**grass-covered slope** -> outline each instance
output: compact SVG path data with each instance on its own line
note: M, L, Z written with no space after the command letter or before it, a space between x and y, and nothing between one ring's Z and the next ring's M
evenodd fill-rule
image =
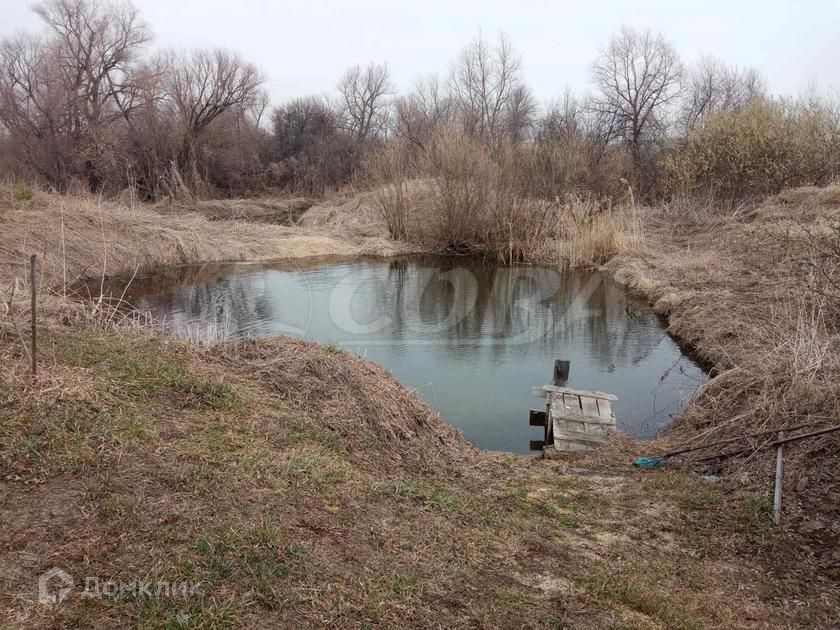
M57 327L42 334L41 373L35 384L28 379L24 357L5 333L0 376L0 521L4 525L0 558L0 614L4 627L363 627L582 627L684 628L768 626L784 620L795 626L806 617L783 602L804 595L803 584L814 577L792 568L779 575L765 575L764 555L780 560L790 553L766 520L766 500L749 495L727 500L717 486L682 473L636 473L626 465L633 452L620 450L579 464L482 453L466 444L440 418L381 369L346 353L283 338L200 349L160 337ZM200 591L181 597L120 596L86 599L78 596L87 575L120 582L199 583ZM76 578L76 591L56 608L37 603L37 576L56 565ZM808 619L816 623L837 622L828 603L832 585L810 583Z

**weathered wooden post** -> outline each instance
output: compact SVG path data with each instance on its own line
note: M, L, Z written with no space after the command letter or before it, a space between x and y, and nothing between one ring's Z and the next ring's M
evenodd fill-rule
M543 440L530 440L530 450L543 450L545 446L553 443L553 426L550 420L550 402L546 402L545 410L530 410L529 421L529 426L540 426L544 427L544 435ZM554 362L553 377L553 386L564 386L568 380L570 369L570 361L558 359Z
M30 274L31 296L31 373L34 378L37 374L37 354L36 356L37 342L36 311L36 254L32 254L30 260Z
M555 361L554 367L553 384L560 387L565 386L568 381L570 369L570 361L569 361L559 359Z
M783 481L783 472L784 442L782 442L784 436L784 432L779 432L778 437L778 443L776 451L776 466L773 511L773 518L776 525L780 525Z

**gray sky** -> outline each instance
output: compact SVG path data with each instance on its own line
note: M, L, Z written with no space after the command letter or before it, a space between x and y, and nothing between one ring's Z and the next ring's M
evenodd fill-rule
M293 96L331 92L342 70L353 63L387 62L397 85L404 91L418 75L434 72L445 73L458 51L481 31L489 37L506 31L522 56L526 79L542 101L560 95L566 85L580 93L588 88L590 65L598 50L622 24L661 32L673 43L686 62L708 52L738 66L753 66L761 71L772 94L797 94L810 86L823 90L840 87L840 0L804 2L723 0L692 1L640 0L633 1L557 0L426 0L407 3L396 0L308 0L134 0L155 34L154 46L174 48L224 46L238 51L267 74L267 87L274 103ZM28 0L0 0L0 35L39 28Z

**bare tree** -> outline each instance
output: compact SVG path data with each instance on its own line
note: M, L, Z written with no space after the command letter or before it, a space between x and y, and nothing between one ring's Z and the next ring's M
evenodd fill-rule
M387 66L372 63L364 68L358 65L348 68L339 80L338 87L341 97L341 111L344 127L358 143L362 143L381 134L386 128L388 120L388 98L394 91Z
M758 72L753 69L740 70L736 67L729 66L714 57L704 57L686 73L686 77L681 116L681 121L686 131L690 129L706 116L723 111L737 111L753 99L765 94L764 84Z
M538 110L537 102L530 88L520 83L511 92L509 103L505 109L505 116L504 127L508 138L517 141L523 140L531 133Z
M508 134L519 137L530 123L534 109L534 101L522 78L521 60L509 40L504 34L500 34L494 47L480 35L462 51L451 68L449 84L453 102L464 131L469 135L491 141L495 141Z
M319 193L329 186L340 185L346 181L352 169L351 138L340 126L338 113L326 99L318 97L305 97L292 100L274 109L272 116L274 135L273 154L275 174L282 184L314 193Z
M194 160L195 143L211 124L226 112L234 108L249 108L260 95L260 87L264 80L259 71L252 65L243 61L237 54L223 49L199 50L186 55L170 55L167 74L167 91L176 109L182 136L181 161Z
M65 87L73 98L74 115L93 125L107 115L127 116L135 102L136 91L133 81L133 65L142 47L151 38L147 26L140 20L138 12L129 2L104 4L97 0L49 0L34 7L35 13L43 20L53 35L53 42L59 49L58 61Z
M138 105L138 87L135 78L135 64L139 51L149 38L148 32L131 3L103 4L95 0L49 0L33 8L47 27L45 38L21 36L3 42L0 52L0 121L13 134L26 134L20 141L27 146L25 153L33 168L58 188L64 188L71 175L85 176L91 189L99 189L104 181L103 162L116 160L109 126L117 119L128 121L132 109Z
M394 122L394 132L397 137L405 138L420 149L424 148L437 129L449 123L452 109L451 100L445 92L444 87L436 74L421 78L416 82L412 91L408 96L398 98L395 103Z
M679 96L682 67L675 49L660 35L653 35L650 31L640 32L627 28L623 28L602 51L593 66L593 74L599 93L593 103L596 111L608 121L609 133L612 137L621 139L629 145L636 161L640 159L643 142L656 136L665 126L666 109Z

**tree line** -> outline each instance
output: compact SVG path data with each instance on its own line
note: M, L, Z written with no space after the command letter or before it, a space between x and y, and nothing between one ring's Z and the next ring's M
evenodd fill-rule
M772 192L788 185L830 182L837 174L840 151L840 109L828 97L772 98L756 70L740 69L710 57L686 65L663 35L624 28L614 35L592 63L592 90L581 97L568 91L560 98L541 106L525 80L521 59L507 36L477 37L461 51L445 74L421 77L406 93L398 93L385 64L349 67L337 81L333 96L303 96L270 108L261 70L226 49L150 52L150 30L131 3L102 0L47 0L33 7L43 24L42 33L15 35L0 43L0 174L35 181L62 192L77 189L116 195L127 191L143 200L255 194L277 189L315 194L379 173L386 153L401 176L428 176L431 156L440 137L460 135L492 159L514 152L527 172L527 193L550 198L572 193L614 198L629 186L649 198L701 192L730 198Z

